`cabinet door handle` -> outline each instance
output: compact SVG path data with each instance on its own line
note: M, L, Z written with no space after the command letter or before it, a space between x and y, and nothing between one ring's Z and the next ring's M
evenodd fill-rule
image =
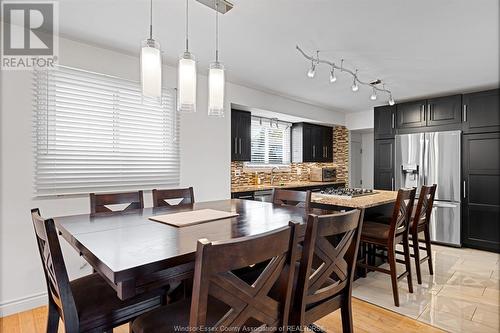
M391 180L391 188L393 192L395 189L394 177L392 177Z
M392 113L392 127L394 130L395 126L395 115L396 114Z
M237 139L235 136L234 141L234 154L237 154Z
M463 106L463 122L467 122L467 106L465 103Z
M422 105L423 119L425 122L426 118L426 114L425 105Z
M314 159L315 157L315 145L313 145L312 148L312 153Z
M428 112L428 118L430 121L431 117L432 104L428 104L427 106Z
M466 182L467 181L463 180L463 198L465 199L467 195L466 194Z
M243 139L239 138L239 154L242 154L241 148L242 144L242 140Z

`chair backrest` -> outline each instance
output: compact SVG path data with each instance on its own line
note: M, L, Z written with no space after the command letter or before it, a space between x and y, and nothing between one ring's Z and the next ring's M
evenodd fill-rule
M298 223L290 222L288 226L264 234L228 241L212 243L205 239L198 241L196 257L193 290L190 317L190 327L195 328L232 329L265 325L269 328L275 328L287 326L290 307L295 263L298 259ZM251 286L236 276L232 271L253 265L258 263L268 263ZM209 295L218 302L222 302L225 306L225 314L208 322L212 317L207 315L214 306L214 301L208 303ZM272 286L277 286L278 291L269 296Z
M143 191L136 191L138 192L116 193L102 194L98 194L90 193L90 206L91 214L109 212L115 211L106 206L112 205L123 204L130 204L123 209L118 210L123 211L135 209L140 209L144 208Z
M71 327L71 325L77 325L78 321L78 316L70 284L54 222L52 219L43 219L40 215L39 208L31 209L31 215L43 268L46 281L49 300L52 306L56 307L65 324L66 331L78 331L77 327Z
M183 199L176 204L191 204L195 203L194 196L193 186L188 188L159 190L155 189L152 190L153 203L153 207L173 206L174 205L169 203L165 200Z
M413 228L418 228L419 225L424 225L429 223L432 211L435 194L437 186L436 183L432 185L423 185L421 188L418 201L414 212L413 223Z
M347 212L330 215L317 216L311 213L308 218L306 231L295 293L295 299L293 303L293 324L302 326L307 325L333 311L332 306L332 299L339 295L346 297L351 297L351 288L354 275L363 219L363 213L359 210L352 210ZM335 308L340 307L340 302L334 302Z
M409 231L409 225L413 208L416 190L416 188L409 189L401 188L398 192L397 198L394 207L393 214L390 225L389 238L391 239L398 235L402 234Z
M273 189L272 201L274 204L294 206L300 206L309 209L311 201L311 191L299 191L283 189Z

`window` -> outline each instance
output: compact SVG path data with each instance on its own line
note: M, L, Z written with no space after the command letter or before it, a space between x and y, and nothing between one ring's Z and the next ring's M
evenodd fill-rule
M115 77L60 66L53 70L36 70L34 76L34 129L35 195L56 195L111 191L149 189L164 185L178 185L180 176L179 151L179 124L175 110L174 91L164 90L161 100L143 98L141 92L139 83Z
M291 161L291 150L290 146L291 136L291 123L288 123L271 119L262 118L253 116L251 122L251 162L246 165L252 167L267 166L271 166L289 165Z

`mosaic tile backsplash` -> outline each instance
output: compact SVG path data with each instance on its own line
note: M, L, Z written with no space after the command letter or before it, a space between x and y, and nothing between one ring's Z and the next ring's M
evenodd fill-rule
M337 181L345 181L347 184L348 176L348 170L349 152L348 141L349 134L347 128L343 126L336 126L333 130L334 163L292 163L289 171L279 171L275 172L276 176L275 181L281 182L309 181L310 167L335 166L337 169ZM231 186L255 185L255 171L249 172L245 172L244 167L244 162L231 162ZM270 184L271 180L271 176L269 172L257 172L262 184Z

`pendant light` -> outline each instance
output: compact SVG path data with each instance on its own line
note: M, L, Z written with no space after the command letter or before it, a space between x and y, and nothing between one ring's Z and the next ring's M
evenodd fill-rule
M184 53L180 57L178 64L178 84L177 109L178 111L187 113L192 112L196 112L197 82L197 72L195 58L189 51L189 42L188 37L189 29L189 0L186 0L186 48Z
M219 61L219 25L218 18L219 12L218 10L219 0L215 0L216 2L216 53L215 62L211 63L209 69L208 82L209 86L208 107L208 116L224 117L225 92L225 74L224 67Z
M141 53L140 57L141 71L141 82L143 95L157 98L161 97L162 85L162 68L160 44L152 38L152 0L150 0L150 33L149 38L143 41L141 45Z

